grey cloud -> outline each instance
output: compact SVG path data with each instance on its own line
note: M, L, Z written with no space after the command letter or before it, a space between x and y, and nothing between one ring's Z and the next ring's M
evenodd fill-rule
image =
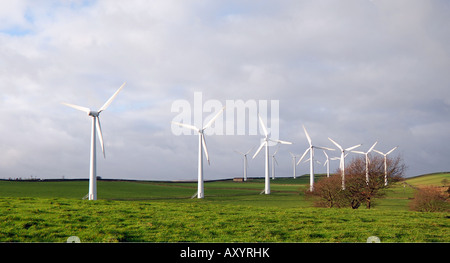
M171 103L178 99L192 101L194 91L203 92L205 100L280 100L280 136L296 144L280 148L278 174L289 176L291 172L289 151L301 154L308 144L300 126L305 125L317 144L331 146L328 136L345 145L363 144L364 149L378 139L380 150L386 151L397 144L409 167L409 175L450 169L445 161L449 154L448 132L449 94L448 83L449 53L448 4L444 1L332 1L233 2L221 3L185 1L181 4L177 1L99 1L89 5L50 5L45 3L37 7L29 2L20 2L6 18L5 24L26 28L29 34L18 36L0 30L1 50L0 79L4 86L0 95L0 118L3 124L0 158L0 177L23 177L33 174L42 177L87 177L90 121L88 117L59 104L63 101L98 108L124 80L127 85L108 110L102 113L102 126L106 144L107 160L99 160L99 175L112 178L163 179L196 179L196 136L173 136L169 123L176 114L171 112ZM260 136L209 136L207 140L212 162L205 170L206 179L240 176L242 159L232 150L244 150L260 143ZM253 176L262 175L262 158L258 157L251 161L249 173ZM307 172L307 165L298 168L299 173Z

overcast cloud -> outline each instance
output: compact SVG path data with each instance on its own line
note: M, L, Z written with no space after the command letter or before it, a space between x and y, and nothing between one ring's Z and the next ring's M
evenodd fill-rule
M2 1L0 11L0 178L32 177L47 178L89 178L90 119L86 114L64 106L61 101L98 109L127 80L127 85L101 117L106 153L105 160L98 151L98 175L104 178L121 178L151 180L182 180L197 179L197 136L175 136L171 130L171 121L178 114L170 111L175 100L193 101L195 92L202 92L203 100L217 100L225 104L225 100L279 100L280 139L292 141L293 145L281 145L278 156L277 176L290 176L292 172L289 151L302 155L308 144L302 129L304 124L316 145L332 147L329 137L347 147L362 143L360 150L365 151L378 139L377 149L385 152L396 146L400 148L393 153L402 155L408 168L407 176L450 170L450 73L450 3L444 0L422 1L404 0L368 1L207 1L201 0L179 1ZM246 151L260 142L261 135L207 136L211 165L204 168L205 179L229 178L242 176L242 159L234 150ZM263 176L263 159L261 155L249 162L249 176ZM307 163L296 167L299 175L309 172ZM323 153L316 151L317 160L324 162ZM324 167L316 165L316 172L326 172ZM331 165L332 171L338 167L336 162Z

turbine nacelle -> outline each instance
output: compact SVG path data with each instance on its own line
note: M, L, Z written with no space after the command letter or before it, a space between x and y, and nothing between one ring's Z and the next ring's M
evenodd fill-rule
M92 117L98 117L100 113L101 112L95 111L91 111L93 110L89 111L88 115Z

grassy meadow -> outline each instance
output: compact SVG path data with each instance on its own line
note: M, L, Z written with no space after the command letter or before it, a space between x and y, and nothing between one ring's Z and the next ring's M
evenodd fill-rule
M384 199L378 199L372 209L360 208L356 210L317 208L312 207L312 201L303 196L303 191L307 186L309 177L303 176L297 179L279 178L271 181L271 195L259 195L265 184L262 179L256 179L245 182L221 181L205 183L205 199L189 199L196 191L197 183L181 183L98 180L98 201L81 200L88 188L88 181L0 181L0 242L65 242L69 236L78 236L82 242L365 242L369 236L377 236L384 242L450 242L450 215L446 213L429 213L413 212L408 210L408 203L414 192L413 188L403 184L399 184L389 189ZM420 178L407 179L408 184L416 186L427 184L427 180L439 185L443 178L450 178L450 174L434 174Z

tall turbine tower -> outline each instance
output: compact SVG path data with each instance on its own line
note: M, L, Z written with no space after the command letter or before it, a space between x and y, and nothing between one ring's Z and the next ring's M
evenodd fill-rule
M362 145L363 144L359 144L345 149L343 148L337 143L330 138L327 138L333 143L341 150L340 165L342 180L342 189L345 190L345 157L348 156L344 153L350 151Z
M279 148L278 146L276 150L272 155L272 180L276 179L275 178L275 164L278 165L278 163L275 157L275 156L277 153L279 149Z
M247 175L248 161L247 156L250 152L251 151L252 151L254 147L253 147L250 149L245 153L235 150L236 153L243 155L244 168L243 168L244 170L243 171L244 181L247 181Z
M188 128L198 132L199 137L198 138L198 186L197 197L200 199L204 198L204 190L203 167L203 149L209 165L210 162L204 134L204 130L211 126L223 111L226 108L224 107L202 128L198 128L194 126L187 124L175 122L172 121L172 123L178 125L182 127Z
M293 171L293 178L296 179L296 158L301 156L294 155L291 151L290 153L291 157L292 157Z
M255 158L264 146L265 146L265 186L264 193L266 194L270 194L270 188L269 167L269 141L275 142L283 144L293 144L290 142L278 140L274 140L268 137L268 133L265 125L260 116L257 117L259 117L259 121L262 128L265 136L260 146L257 150L253 157L253 159Z
M370 149L366 152L356 151L352 151L352 152L365 155L365 160L366 180L366 184L369 184L369 165L370 161L368 157L368 155L374 148L377 143L378 142L375 142Z
M309 146L301 157L297 163L297 165L299 164L308 152L309 150L310 156L309 160L310 162L310 191L312 192L314 189L314 148L318 148L318 149L334 151L335 149L330 148L326 147L322 147L316 146L313 145L310 137L306 130L307 129L303 126L304 131L306 135L309 145Z
M117 95L122 89L126 83L125 81L120 88L114 93L98 111L94 111L88 108L80 106L67 103L62 103L62 104L87 113L92 119L91 139L90 162L89 188L88 199L91 200L97 200L96 165L96 131L98 134L101 145L104 158L105 158L105 152L103 139L100 122L99 116L101 112L105 110L112 102Z
M384 156L384 162L385 178L385 185L386 187L388 183L387 178L387 155L391 153L397 148L399 147L397 146L395 147L386 153L383 153L377 150L373 150L376 152Z
M324 155L326 156L326 160L324 164L324 167L326 164L327 168L327 176L328 178L330 174L329 172L330 168L329 170L330 161L329 157L325 150L323 150Z

